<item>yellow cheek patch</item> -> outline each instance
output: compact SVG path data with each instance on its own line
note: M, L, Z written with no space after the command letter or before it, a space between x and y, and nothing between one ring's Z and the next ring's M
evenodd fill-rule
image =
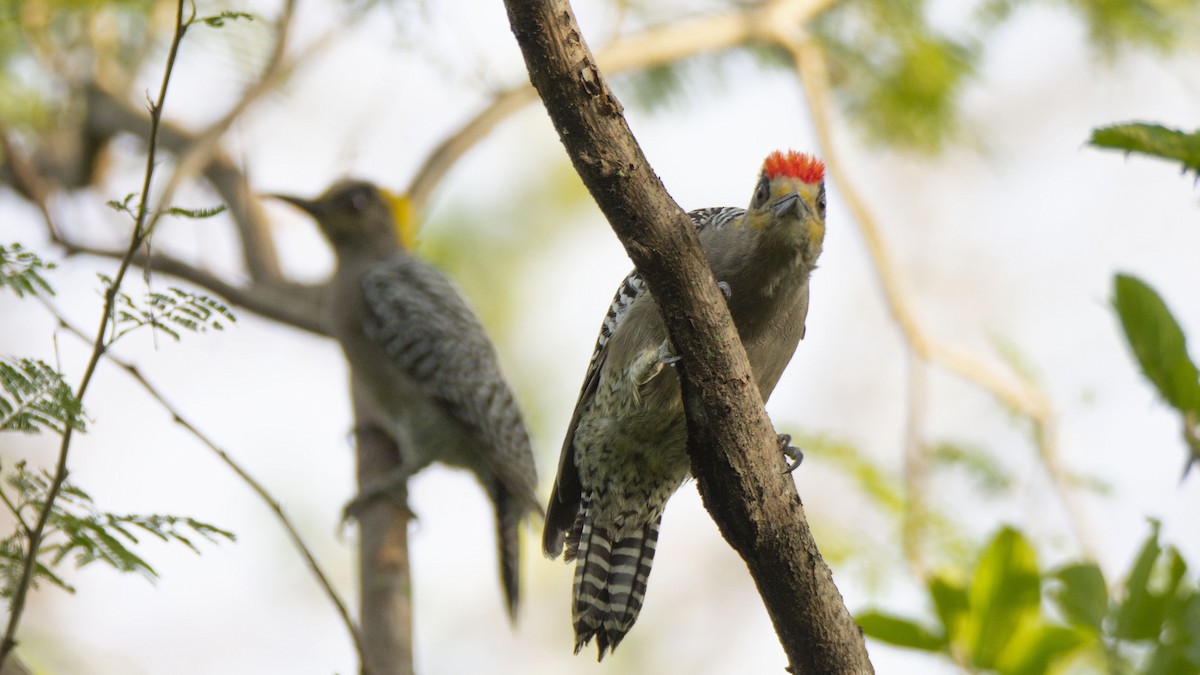
M810 248L819 245L823 242L826 227L821 221L811 218L808 222L807 236L808 234L808 243Z
M411 251L415 250L417 243L417 236L418 224L411 199L407 195L397 194L386 191L381 191L389 206L400 242L405 249Z

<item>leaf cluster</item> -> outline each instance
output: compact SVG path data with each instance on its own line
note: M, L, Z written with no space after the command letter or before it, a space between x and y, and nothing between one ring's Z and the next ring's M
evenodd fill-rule
M213 297L172 287L165 292L148 292L141 301L136 301L125 292L117 292L112 317L112 329L110 344L133 331L146 326L156 333L160 332L178 341L181 337L180 330L196 333L205 332L209 330L223 331L226 323L236 323L236 317L225 304ZM112 279L99 273L102 284L111 292Z
M6 246L0 243L0 288L10 288L18 297L33 296L43 294L53 296L55 291L40 273L55 269L55 263L43 261L37 254L24 248L19 242Z
M1108 671L1187 675L1200 672L1200 595L1195 580L1186 580L1187 564L1176 549L1158 544L1159 524L1152 523L1152 529L1119 592L1109 593L1102 571L1093 562L1073 563L1054 570L1041 571L1033 546L1022 533L1011 527L1002 528L987 545L965 583L952 574L934 574L925 581L936 620L935 625L877 610L866 611L856 618L866 635L890 644L944 655L972 672L992 672L1007 675L1032 675L1054 671L1075 657L1106 661Z
M0 356L0 431L17 431L30 434L48 431L62 434L68 427L80 431L85 430L85 416L82 404L57 370L44 362L35 359Z
M197 538L216 543L235 540L235 534L214 525L191 518L167 515L114 514L100 511L86 492L68 482L64 482L49 512L41 546L34 567L33 584L41 580L69 591L74 591L55 570L67 559L73 560L77 569L99 561L121 572L136 572L151 580L158 576L153 567L132 549L148 536L164 542L181 544L198 554ZM18 522L18 527L0 543L0 597L11 597L20 579L32 528L29 522L45 510L53 478L47 471L30 471L22 461L15 465L0 487L0 497Z

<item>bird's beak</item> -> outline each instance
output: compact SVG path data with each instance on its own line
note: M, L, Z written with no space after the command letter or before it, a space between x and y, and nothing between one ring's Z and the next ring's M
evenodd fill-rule
M789 210L794 210L797 216L803 216L810 208L797 192L793 192L776 201L771 207L773 213L776 218L780 218L786 215Z
M304 211L315 218L318 218L321 210L318 202L286 194L272 193L270 194L262 195L268 198L277 199L291 204Z

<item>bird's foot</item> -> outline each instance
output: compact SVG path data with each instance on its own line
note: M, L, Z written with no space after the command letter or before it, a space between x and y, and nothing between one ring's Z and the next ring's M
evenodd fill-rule
M777 438L778 440L780 452L790 460L785 473L792 473L799 467L804 458L803 452L800 448L791 445L791 438L790 434L779 434Z
M414 519L415 515L407 505L407 482L410 476L408 471L401 469L397 469L378 480L363 487L360 491L343 509L341 521L343 525L351 519L357 519L380 499L385 499L390 502L393 507L402 512L410 519Z
M731 298L732 293L730 285L726 282L722 281L718 281L717 284L718 287L722 292L724 296L727 301Z
M672 366L679 362L681 357L674 353L673 347L668 339L662 343L658 349L657 354L659 363L666 366Z

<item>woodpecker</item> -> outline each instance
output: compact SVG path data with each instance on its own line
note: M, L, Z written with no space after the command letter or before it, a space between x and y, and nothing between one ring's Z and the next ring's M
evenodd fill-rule
M665 504L691 473L686 448L686 425L673 352L656 300L636 269L622 281L604 319L564 441L557 475L547 509L543 537L544 554L553 559L562 551L567 562L575 561L572 610L576 655L595 637L600 661L619 644L634 624L642 605ZM748 208L720 207L689 212L712 272L725 296L763 400L768 399L804 334L809 298L809 278L822 248L825 226L824 164L809 154L774 152L766 158ZM781 435L781 444L796 455Z
M398 446L400 469L364 487L346 511L349 516L379 497L389 497L405 508L407 479L434 461L469 469L479 480L494 505L500 573L509 617L515 619L519 601L519 524L529 512L542 512L535 493L536 475L529 435L512 392L501 372L497 355L481 324L447 276L413 254L413 220L407 213L407 201L360 180L347 179L336 183L314 201L286 195L274 195L311 214L335 252L337 265L326 296L326 324L341 346L350 367L351 390L360 412L357 426L382 431Z

